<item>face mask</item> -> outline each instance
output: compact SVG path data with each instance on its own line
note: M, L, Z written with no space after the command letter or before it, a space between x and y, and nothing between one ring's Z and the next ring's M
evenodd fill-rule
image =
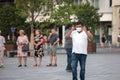
M81 32L82 30L82 28L76 28L77 32Z

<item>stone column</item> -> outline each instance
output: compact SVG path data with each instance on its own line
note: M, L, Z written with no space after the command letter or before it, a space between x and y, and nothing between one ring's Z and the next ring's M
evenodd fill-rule
M117 41L117 37L120 32L120 5L114 5L113 8L113 16L112 29L112 43L114 46L118 46L119 44Z
M65 30L65 26L62 26L62 47L64 47L65 43L65 36L64 38Z

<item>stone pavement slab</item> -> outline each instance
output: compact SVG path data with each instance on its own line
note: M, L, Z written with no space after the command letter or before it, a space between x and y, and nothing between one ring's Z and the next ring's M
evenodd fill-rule
M46 67L46 66L49 62L49 57L50 56L46 55L43 57L42 66L38 67L33 67L33 57L28 57L28 67L24 67L18 68L17 57L11 58L9 58L5 57L5 68L0 68L0 80L72 80L72 74L70 72L66 72L65 70L66 64L66 54L58 54L58 66L56 67ZM86 80L120 80L120 50L118 50L114 49L110 51L107 49L99 49L97 53L92 54L88 54L87 60L86 71ZM78 74L80 69L78 66Z

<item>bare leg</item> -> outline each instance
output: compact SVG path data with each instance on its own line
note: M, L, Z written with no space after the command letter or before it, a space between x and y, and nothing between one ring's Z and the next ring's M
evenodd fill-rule
M27 58L28 57L24 56L24 65L28 64L27 63Z
M50 64L52 64L53 59L53 55L51 53L50 55Z
M55 60L54 64L57 64L57 57L58 56L54 55L54 62Z
M22 57L20 56L19 55L18 60L19 65L22 65Z
M105 47L105 43L103 43L103 47Z
M50 54L50 63L46 66L52 66L53 56L54 55Z
M37 58L38 57L34 56L34 66L37 66Z
M42 56L40 56L39 59L39 65L37 66L40 66L42 62Z

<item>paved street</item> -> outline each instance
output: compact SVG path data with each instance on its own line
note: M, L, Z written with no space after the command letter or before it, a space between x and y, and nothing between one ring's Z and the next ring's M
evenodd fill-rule
M17 61L17 57L11 58L9 58L5 57L5 68L0 68L0 80L72 80L72 76L70 72L66 72L65 70L66 62L66 55L64 54L58 54L58 66L56 67L46 67L46 66L49 62L49 56L47 55L46 54L43 58L42 66L38 67L33 67L33 57L28 57L28 67L24 67L18 68L17 65L18 67ZM86 70L86 80L120 80L120 49L118 48L104 48L106 49L99 48L98 50L97 48L97 53L89 54L88 54ZM78 72L79 70L81 68L78 68Z

